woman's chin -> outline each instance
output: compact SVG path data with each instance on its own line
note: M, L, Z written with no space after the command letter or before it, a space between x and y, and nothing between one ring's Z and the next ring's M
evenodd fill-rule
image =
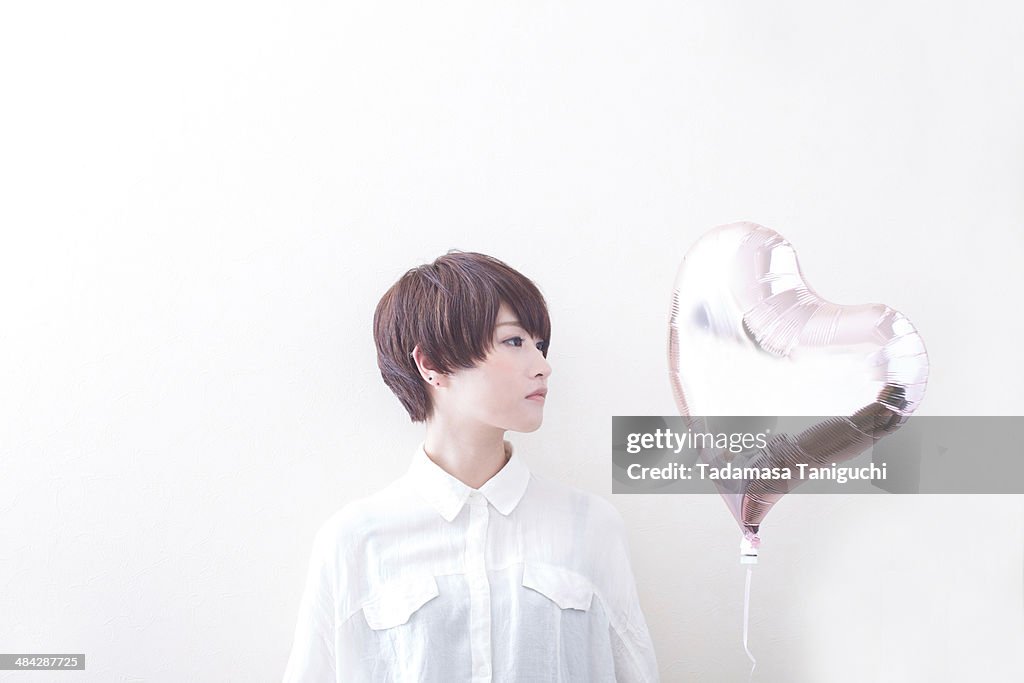
M517 423L513 423L504 428L508 431L520 433L530 433L538 430L541 426L543 421L542 417L539 417L521 421Z
M541 417L528 423L525 428L519 431L526 433L530 433L536 431L541 427L543 420Z

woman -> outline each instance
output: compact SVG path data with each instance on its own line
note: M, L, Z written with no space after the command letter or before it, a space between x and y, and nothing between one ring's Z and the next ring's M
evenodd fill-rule
M405 475L381 491L343 507L317 531L285 681L470 681L658 681L655 654L637 596L622 518L606 499L533 474L522 456L504 437L505 431L534 432L541 425L551 369L547 356L551 327L544 298L532 282L501 261L485 255L452 251L429 264L408 271L382 296L373 318L380 373L415 422L425 422L426 432Z

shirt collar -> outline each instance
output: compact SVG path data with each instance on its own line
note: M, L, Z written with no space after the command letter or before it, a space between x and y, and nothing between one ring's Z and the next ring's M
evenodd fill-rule
M410 466L406 474L406 480L419 495L437 510L446 521L451 522L458 515L473 489L444 470L428 457L422 441L414 452ZM524 495L530 476L528 467L519 455L515 454L511 443L504 439L503 444L508 460L502 468L477 490L503 515L509 515Z

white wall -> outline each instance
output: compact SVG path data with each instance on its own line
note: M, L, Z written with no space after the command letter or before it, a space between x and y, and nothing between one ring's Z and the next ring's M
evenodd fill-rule
M749 665L741 645L743 580L735 522L717 496L611 496L610 416L675 413L665 360L669 296L677 262L700 233L718 224L751 219L781 232L796 246L809 283L838 303L884 302L908 315L928 344L932 374L921 414L1024 414L1020 267L1024 257L1024 10L1014 2L429 3L172 3L14 3L0 18L0 227L0 387L0 652L86 652L85 681L278 681L289 651L312 533L333 510L401 475L421 433L379 379L370 322L377 299L402 272L453 247L495 254L537 281L551 305L553 374L544 427L532 435L509 435L535 470L609 497L626 517L640 590L665 681L745 681ZM792 496L775 507L762 528L763 556L753 575L750 642L760 681L951 681L1020 679L1024 613L1024 496ZM0 671L0 681L27 681L24 674Z

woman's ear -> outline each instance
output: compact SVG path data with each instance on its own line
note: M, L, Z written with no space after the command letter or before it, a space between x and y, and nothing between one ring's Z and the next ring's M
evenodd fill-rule
M437 370L435 364L423 353L418 344L410 354L413 359L422 378L430 384L437 386L441 386L446 373L443 373Z

